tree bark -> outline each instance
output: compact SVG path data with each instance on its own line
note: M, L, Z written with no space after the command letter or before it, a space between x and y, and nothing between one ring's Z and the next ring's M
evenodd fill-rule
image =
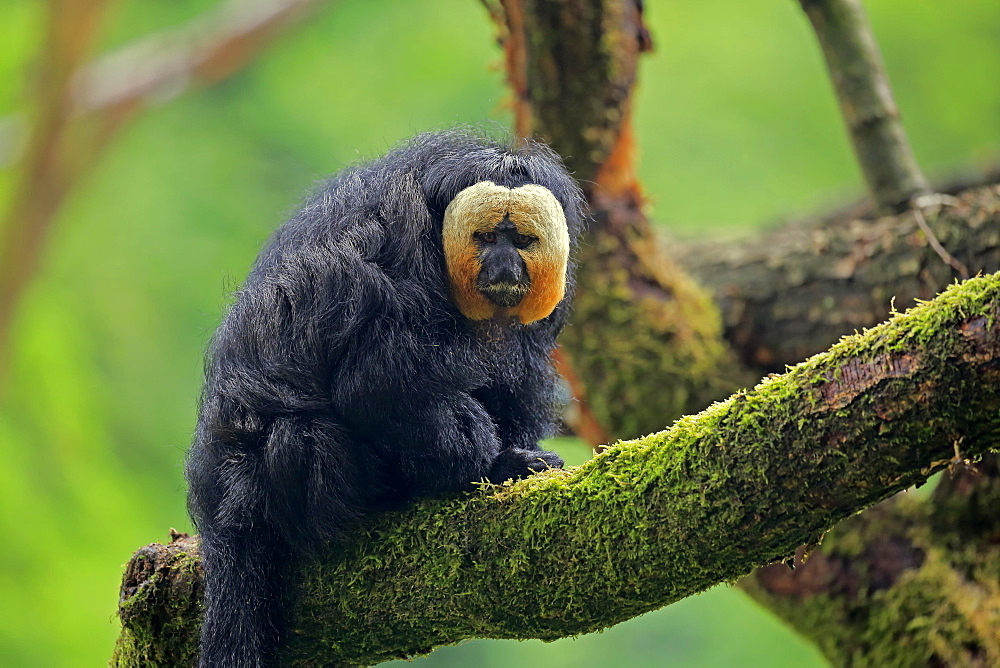
M766 232L758 238L726 242L707 241L666 247L703 287L711 291L723 315L724 335L744 364L766 371L780 370L826 348L843 334L885 321L893 307L902 310L931 297L960 276L931 247L912 210L895 216L861 219L853 217L796 223ZM975 273L1000 271L1000 185L972 188L922 212L932 231L952 256Z
M404 512L378 516L318 562L305 564L296 579L293 630L283 651L283 662L365 664L425 652L438 645L473 637L554 639L600 629L742 575L754 567L786 558L802 543L816 543L831 525L947 466L959 439L970 456L984 453L1000 436L1000 274L955 285L941 296L867 332L844 339L831 350L654 435L613 446L583 466L453 498L422 501ZM121 605L123 628L114 664L131 667L158 655L192 659L199 621L197 549L188 541L183 546L144 548L129 568Z
M779 564L760 569L740 583L743 589L805 635L813 639L834 665L871 666L1000 666L1000 458L993 453L977 464L965 464L957 455L951 472L946 472L931 501L902 494L836 526L803 564L800 553L795 570Z
M518 129L538 131L563 151L597 137L580 155L594 156L600 167L570 165L595 182L588 191L597 221L584 257L576 318L562 344L580 382L573 385L611 434L631 434L681 406L684 413L730 381L742 382L747 375L716 345L708 311L679 267L646 250L653 236L641 211L641 194L633 172L628 116L630 94L604 95L609 107L622 110L617 142L605 141L609 124L560 130L561 116L533 111L544 104L525 81L538 81L543 91L561 91L560 104L570 108L582 103L557 85L558 78L608 69L609 75L635 71L632 43L650 43L641 25L640 3L623 1L615 5L636 11L613 32L591 58L575 54L581 72L544 66L544 58L510 54L511 49L553 51L544 39L508 38L506 45L512 85L517 94ZM841 229L778 232L744 252L719 253L718 243L700 257L677 253L684 266L712 289L725 317L725 335L744 365L776 369L823 348L843 333L881 321L893 306L904 308L913 299L926 298L952 281L954 273L916 224L915 214L875 220L853 220ZM879 210L895 210L927 190L902 129L873 36L858 3L803 3L820 39L862 170ZM931 233L965 267L997 270L996 192L979 190L962 195L956 206L928 213ZM510 33L528 27L544 2L503 3L516 11L516 19L507 21ZM562 41L578 40L579 21L536 22L536 28L560 33ZM698 348L684 348L689 338L662 324L678 321L678 316L696 324ZM873 657L893 643L896 634L888 632L868 652ZM814 626L809 636L819 641L841 631ZM933 600L915 598L914 609L936 606ZM898 630L911 621L897 616L893 621ZM590 5L605 9L610 3L595 0ZM561 136L575 132L575 140L562 141ZM649 281L649 265L660 269Z

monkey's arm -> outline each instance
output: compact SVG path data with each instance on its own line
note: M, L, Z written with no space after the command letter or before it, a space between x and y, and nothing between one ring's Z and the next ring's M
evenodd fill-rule
M490 384L477 390L474 395L486 408L497 429L501 444L501 451L492 467L490 480L494 482L523 477L531 472L562 467L564 462L556 453L540 449L539 441L554 435L558 410L558 379L550 358L549 351L553 345L551 335L540 336L538 331L523 333L517 338L517 348L505 356L508 362Z
M554 435L559 412L558 377L551 361L550 352L553 346L552 335L535 331L524 331L518 338L516 348L505 354L506 364L489 384L477 390L474 394L486 407L496 425L504 448L516 448L538 450L538 441Z
M351 416L348 420L357 451L353 454L377 468L368 479L386 485L379 493L391 506L415 496L466 489L486 476L501 447L497 432L485 408L466 391L439 392L432 390L402 394L384 389L379 392L362 395L352 402Z

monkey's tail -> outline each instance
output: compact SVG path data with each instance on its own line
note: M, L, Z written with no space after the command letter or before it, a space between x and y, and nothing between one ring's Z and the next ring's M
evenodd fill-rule
M289 550L284 541L273 532L263 528L255 530L240 528L217 533L203 531L201 537L202 560L205 570L205 617L202 629L199 664L201 668L257 668L272 664L282 624L280 601L283 580L287 577Z

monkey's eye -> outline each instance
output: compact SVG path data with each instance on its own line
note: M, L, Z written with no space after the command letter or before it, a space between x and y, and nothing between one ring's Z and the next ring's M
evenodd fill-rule
M513 236L513 242L516 247L522 249L527 247L536 240L534 237L524 234L519 233Z
M497 242L497 237L496 232L487 232L480 234L480 239L486 243L492 244Z

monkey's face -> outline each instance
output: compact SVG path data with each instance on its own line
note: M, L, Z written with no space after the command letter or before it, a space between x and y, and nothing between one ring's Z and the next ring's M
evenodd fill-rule
M532 184L510 189L484 180L459 192L446 209L443 228L443 246L454 299L463 315L473 320L483 320L502 315L516 317L524 324L547 317L564 297L569 248L569 236L563 209L551 191L542 186Z

